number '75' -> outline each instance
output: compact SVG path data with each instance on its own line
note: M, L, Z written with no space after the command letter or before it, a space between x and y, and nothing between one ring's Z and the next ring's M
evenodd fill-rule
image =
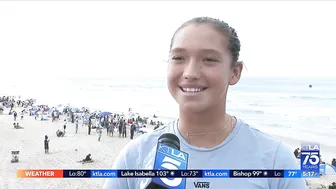
M300 154L305 155L305 158L303 162L303 165L306 165L309 159L309 163L312 165L317 165L319 163L319 159L318 152L303 152Z

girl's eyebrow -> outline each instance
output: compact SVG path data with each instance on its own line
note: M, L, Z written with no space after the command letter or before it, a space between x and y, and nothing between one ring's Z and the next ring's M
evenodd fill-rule
M199 49L198 51L204 52L207 53L212 53L218 55L222 54L218 51L214 49L208 48L204 48L206 49ZM172 48L171 52L176 53L186 52L188 51L184 48L177 47L173 49Z
M188 51L184 48L180 48L178 47L173 49L170 51L176 53L180 52L184 52Z

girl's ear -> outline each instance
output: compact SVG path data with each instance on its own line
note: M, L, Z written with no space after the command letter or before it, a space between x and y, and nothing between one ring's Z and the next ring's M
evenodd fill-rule
M231 77L229 81L229 85L235 85L240 79L243 67L243 62L241 61L239 61L235 63L233 69L232 67Z

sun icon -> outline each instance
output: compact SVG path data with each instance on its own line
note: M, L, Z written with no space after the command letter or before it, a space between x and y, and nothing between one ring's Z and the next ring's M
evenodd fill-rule
M174 176L174 171L171 171L170 174L172 176Z

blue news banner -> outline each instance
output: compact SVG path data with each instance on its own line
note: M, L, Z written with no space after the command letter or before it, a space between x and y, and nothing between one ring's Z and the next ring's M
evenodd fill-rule
M150 178L160 177L171 178L175 177L180 178L301 178L302 172L301 170L108 170L104 169L98 170L63 170L63 178L136 178L143 177Z
M316 178L320 176L320 148L319 144L301 144L301 156L300 160L301 168L300 170L165 170L160 169L152 170L110 170L104 169L98 170L63 170L63 178L140 178L138 177L153 178L198 178Z

